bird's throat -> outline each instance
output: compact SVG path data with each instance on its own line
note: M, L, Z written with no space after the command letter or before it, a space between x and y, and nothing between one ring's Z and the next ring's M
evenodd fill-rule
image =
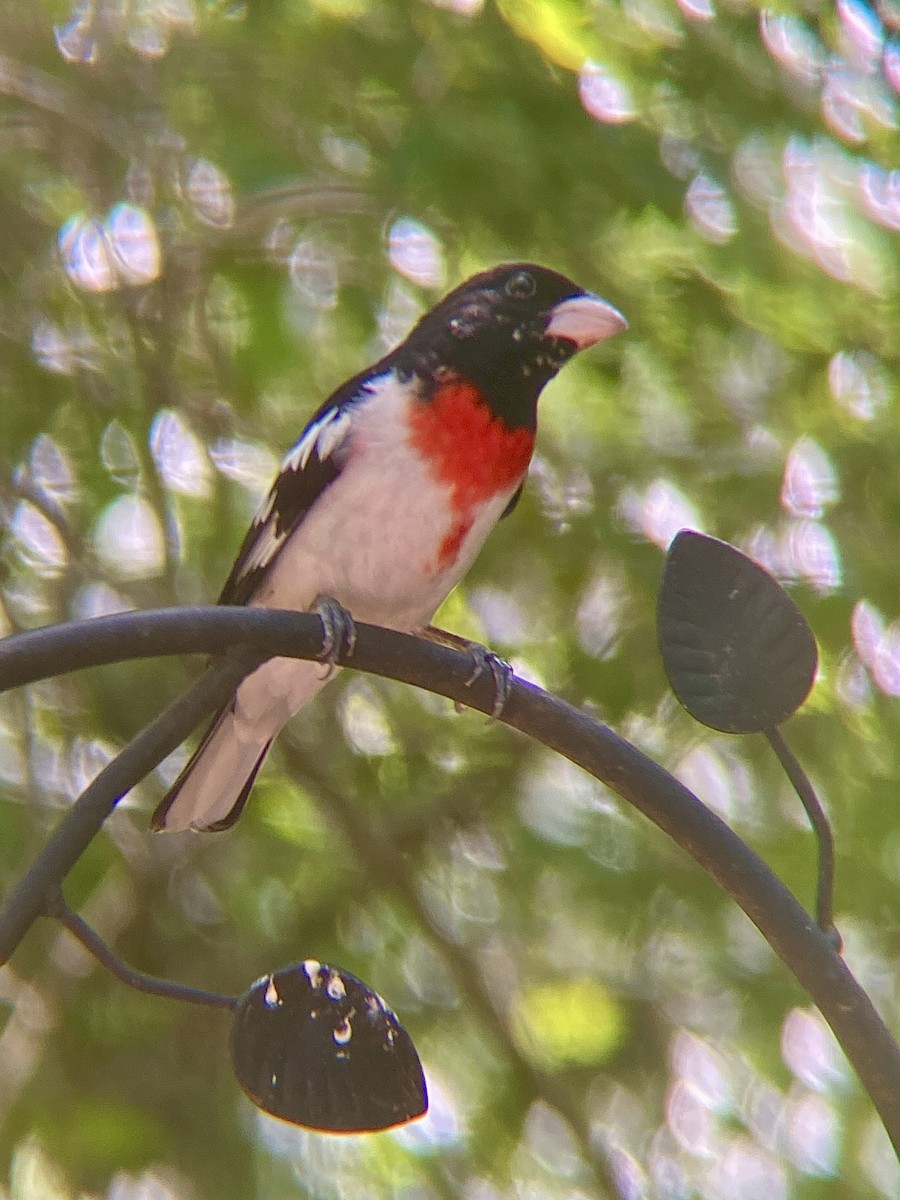
M477 506L501 493L516 488L527 470L534 449L534 431L524 427L511 428L495 414L479 389L468 380L458 379L436 384L426 401L415 401L411 417L411 442L429 464L437 480L449 486L452 506L461 519L468 518Z

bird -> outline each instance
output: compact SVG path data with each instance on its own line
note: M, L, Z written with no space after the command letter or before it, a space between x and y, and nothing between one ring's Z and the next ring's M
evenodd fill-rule
M616 307L547 266L517 262L499 265L468 278L426 312L403 341L373 365L339 387L311 417L254 516L220 596L219 604L321 612L327 638L333 614L403 632L423 634L439 605L470 568L490 532L518 503L535 446L538 397L545 386L577 352L628 328ZM319 692L334 672L315 662L277 657L266 661L246 677L217 716L150 820L155 831L215 831L229 828L240 817L267 751L286 722Z

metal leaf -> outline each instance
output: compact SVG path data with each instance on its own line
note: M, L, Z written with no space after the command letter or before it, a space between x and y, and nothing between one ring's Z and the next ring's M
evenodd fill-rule
M810 692L817 666L817 648L811 629L799 609L776 580L767 571L725 542L685 529L678 534L670 548L661 585L658 616L659 645L668 679L680 703L700 722L716 730L733 733L748 733L773 728L796 711Z
M386 1129L422 1115L427 1109L427 1092L421 1064L411 1039L381 997L347 971L309 959L260 978L241 999L236 1009L231 1040L232 1061L239 1083L257 1107L292 1123L330 1132L359 1132Z

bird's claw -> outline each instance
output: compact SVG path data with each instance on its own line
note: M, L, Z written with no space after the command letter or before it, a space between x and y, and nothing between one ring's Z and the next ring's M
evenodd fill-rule
M316 599L313 610L320 619L323 629L322 645L317 657L327 665L327 679L335 672L338 658L352 653L356 643L356 628L351 613L330 596L321 595Z
M506 661L477 643L471 643L468 649L473 661L473 669L471 675L465 682L465 687L471 687L487 670L491 674L494 686L494 701L487 723L492 723L501 717L510 696L514 679L513 667Z
M471 687L486 671L490 671L494 684L494 701L487 723L495 721L502 715L511 692L514 679L514 672L510 664L480 644L429 624L423 631L424 636L438 644L467 652L472 659L473 667L471 675L465 682L465 687ZM455 708L459 713L466 707L459 702L455 702Z

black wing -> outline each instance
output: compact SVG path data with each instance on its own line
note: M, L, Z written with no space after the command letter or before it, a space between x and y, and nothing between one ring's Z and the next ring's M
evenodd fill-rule
M352 407L364 396L367 384L375 379L377 367L351 379L325 402L310 420L297 442L288 453L266 498L260 506L243 541L237 557L219 598L219 604L238 605L249 603L281 547L316 501L340 473L347 456Z
M502 519L508 517L515 509L521 497L525 484L524 479L512 496L506 507L499 518Z

